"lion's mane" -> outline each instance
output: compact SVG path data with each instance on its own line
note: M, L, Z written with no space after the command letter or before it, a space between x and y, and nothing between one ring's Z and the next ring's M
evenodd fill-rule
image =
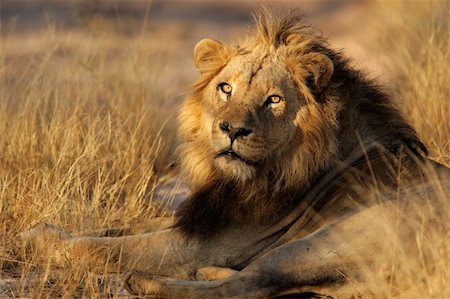
M288 211L316 181L338 163L363 154L362 147L375 142L394 154L404 146L417 154L426 154L426 149L411 126L407 124L388 96L373 82L369 80L360 72L351 67L349 61L338 52L330 49L325 39L313 33L310 27L304 25L299 16L293 15L277 18L264 9L257 18L257 28L241 43L224 45L219 57L205 61L199 80L195 83L181 108L179 117L181 145L179 151L182 173L191 186L194 195L180 207L177 213L177 226L190 235L208 235L216 233L233 222L256 222L270 224ZM256 49L260 44L273 51L281 47L285 48L285 66L290 69L299 92L305 98L317 103L309 112L308 121L300 124L308 142L297 145L290 144L280 149L286 158L265 161L264 170L253 180L241 183L216 170L212 162L213 153L209 143L210 129L204 124L202 99L209 96L205 91L205 87L223 68L232 57Z

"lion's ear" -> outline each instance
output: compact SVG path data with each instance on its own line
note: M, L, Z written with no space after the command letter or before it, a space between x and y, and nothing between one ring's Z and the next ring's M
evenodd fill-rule
M334 65L331 59L327 55L320 53L309 53L302 57L302 61L301 65L306 71L306 75L305 80L308 87L315 94L320 93L323 89L329 85L329 82L334 71Z
M195 64L201 73L203 73L213 69L217 67L217 65L221 63L220 54L223 49L222 43L212 39L203 39L195 45L194 54L194 58Z

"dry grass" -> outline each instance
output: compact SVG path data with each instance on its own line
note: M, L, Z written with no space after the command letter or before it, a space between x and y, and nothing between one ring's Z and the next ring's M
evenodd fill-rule
M445 165L450 166L450 70L448 66L450 61L449 42L450 33L448 24L449 6L448 2L399 2L390 5L379 12L385 22L377 27L378 35L375 41L383 46L378 49L383 55L384 67L389 76L389 88L409 121L413 124L430 151L431 158ZM385 224L386 248L378 256L373 267L367 271L370 280L365 286L368 294L375 298L450 298L450 222L447 214L450 209L448 179L445 186L430 172L429 183L437 192L430 196L437 196L438 208L419 204L408 220L409 224L416 229L415 244L409 247L399 242L396 228L397 224L388 220ZM419 199L428 197L424 191L422 195L412 194L408 196Z
M173 123L173 103L165 90L158 89L158 76L164 70L162 49L138 36L132 37L114 34L102 35L80 31L59 31L52 26L45 32L25 38L17 38L13 32L4 34L1 58L2 96L0 105L0 256L1 276L7 277L11 274L26 276L38 263L32 260L19 264L15 255L9 252L14 236L19 232L40 223L53 223L74 233L107 227L116 227L140 221L154 215L155 207L151 202L151 192L157 182L158 175L164 172L171 155L174 138L173 124L163 125L168 121ZM38 276L36 285L31 284L31 293L37 296L50 296L44 276ZM79 287L78 280L70 277L68 282L56 288L64 296L69 296ZM30 286L29 282L23 281L23 285Z
M449 44L450 30L448 19L450 10L449 3L444 1L434 1L418 3L414 2L402 2L390 5L380 12L386 21L378 31L380 35L376 41L383 46L379 49L385 57L384 69L390 76L390 87L393 93L405 115L414 126L422 139L431 151L431 157L436 160L447 165L450 165L450 122L448 121L450 114L450 70L448 66L450 59ZM399 11L405 11L401 15Z
M403 193L398 197L409 202L414 202L413 207L405 214L398 208L399 213L393 218L380 217L378 225L380 230L379 235L383 236L384 246L369 266L361 265L366 278L364 285L355 285L358 294L363 294L361 298L449 298L450 294L449 284L450 270L450 222L447 214L450 209L449 195L450 191L448 176L444 184L438 180L433 171L429 170L424 185L415 187L408 192ZM411 235L413 242L406 243L399 237L400 225L410 227L414 233Z
M32 257L25 261L19 261L11 246L15 234L36 224L45 222L54 224L74 233L138 222L154 215L155 209L149 199L156 183L172 158L174 134L173 115L174 102L164 88L160 88L159 74L164 71L164 50L144 35L126 36L112 33L101 34L82 31L66 31L50 26L48 30L37 35L16 37L13 31L3 30L0 58L1 73L0 130L0 270L0 278L20 277L15 294L7 291L5 295L43 297L82 295L104 297L109 291L108 283L99 286L96 276L84 273L81 264L67 269L49 283L50 264L40 257ZM386 68L390 74L390 87L406 114L430 149L432 157L444 164L450 165L449 91L448 4L444 2L427 6L426 10L415 10L415 18L402 18L405 2L382 12L391 16L379 31L385 33L380 36L372 36L367 40L368 47L379 46L379 51L385 54ZM423 217L411 222L417 226L417 246L422 258L410 261L407 248L403 248L395 242L395 232L390 226L387 235L391 245L376 263L376 274L371 276L370 292L377 298L450 298L448 286L450 236L443 221L425 227ZM442 205L448 208L448 198L442 193ZM419 212L426 215L426 209Z

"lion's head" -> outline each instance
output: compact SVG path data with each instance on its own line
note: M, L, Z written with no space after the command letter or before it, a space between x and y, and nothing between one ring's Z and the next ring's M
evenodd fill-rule
M243 184L261 180L271 184L278 182L284 186L308 184L309 179L333 160L337 150L336 132L339 104L326 90L334 69L333 61L321 50L322 40L310 34L295 18L280 20L261 18L257 32L239 45L225 45L215 40L207 39L200 41L195 48L195 62L202 76L182 108L180 117L181 133L185 140L182 148L183 166L194 186L198 186L217 177ZM282 37L276 34L283 29Z
M302 24L298 16L275 17L264 9L258 19L256 29L240 44L225 44L209 39L201 40L194 50L195 63L201 74L182 107L179 119L182 142L180 154L184 175L190 182L194 192L213 182L229 185L243 202L252 200L252 210L268 212L266 207L280 205L279 193L298 194L308 189L315 178L325 173L339 162L363 153L362 147L375 142L393 153L404 145L414 150L426 150L412 129L393 106L389 98L379 87L349 65L348 61L339 54L328 47L326 41Z

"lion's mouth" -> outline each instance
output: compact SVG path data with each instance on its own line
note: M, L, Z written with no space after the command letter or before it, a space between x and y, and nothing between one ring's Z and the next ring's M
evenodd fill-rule
M239 160L251 166L256 166L257 164L256 162L249 160L243 157L231 149L227 149L225 150L220 152L214 157L216 158L223 157L227 157L233 160Z

